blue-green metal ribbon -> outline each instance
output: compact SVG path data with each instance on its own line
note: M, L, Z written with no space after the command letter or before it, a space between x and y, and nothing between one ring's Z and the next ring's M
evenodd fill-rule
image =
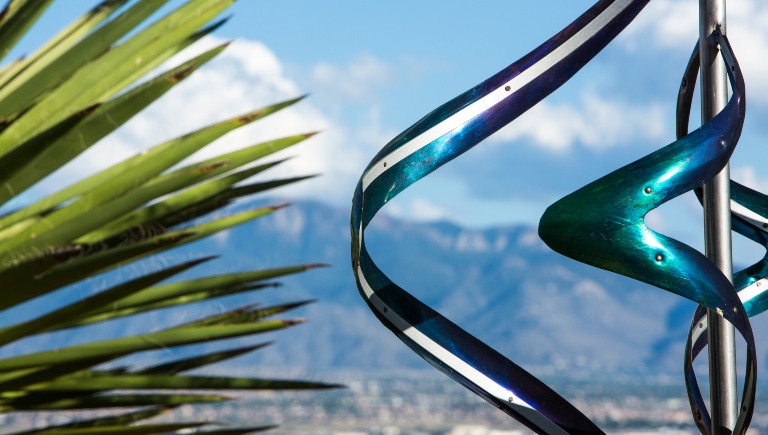
M351 220L353 268L359 292L377 318L415 352L441 371L540 434L598 434L602 432L593 422L542 382L396 285L375 265L365 246L364 232L373 217L391 199L417 181L474 146L522 114L567 81L633 20L649 0L601 0L565 29L527 55L479 85L433 111L385 146L367 167L355 190ZM749 325L740 303L723 290L730 285L707 259L685 245L648 230L641 221L646 212L673 197L701 185L727 163L740 133L744 110L742 93L737 92L725 110L699 130L638 162L606 177L608 188L601 192L594 183L554 204L544 216L540 230L543 239L555 249L582 261L669 289L679 285L677 293L712 306L730 309L726 315L754 346ZM743 91L743 80L733 59L732 84ZM642 195L621 189L640 183L653 190ZM623 242L617 244L607 235L612 231L622 232ZM653 261L651 271L635 265L640 259ZM655 184L649 185L642 176L654 176ZM749 418L740 418L741 427L747 427ZM586 251L605 249L590 257ZM697 279L697 270L705 275ZM751 418L751 404L747 413Z
M741 134L746 106L743 76L726 37L717 30L711 37L713 47L719 43L734 93L730 101L718 115L698 129L673 143L576 191L549 207L540 221L539 235L554 250L577 260L645 282L695 301L701 305L699 312L705 312L705 307L717 312L736 327L747 343L747 366L741 410L733 434L745 434L753 413L756 382L755 344L747 313L729 280L701 253L680 242L657 233L645 225L644 218L649 211L682 194L699 187L722 170L727 163ZM686 362L686 381L696 424L703 433L708 434L710 422L693 370L688 364L696 356L689 339Z
M768 197L731 180L731 224L733 230L760 244L768 250ZM699 305L695 311L687 340L684 369L689 400L700 431L704 434L710 433L710 417L705 405L698 385L693 367L694 360L708 344L706 307ZM765 311L768 307L768 256L764 256L759 262L733 275L733 284L749 318ZM678 139L688 134L688 126L694 91L699 69L699 48L697 43L682 79L678 97L676 120L676 131ZM701 202L703 195L701 187L694 191Z

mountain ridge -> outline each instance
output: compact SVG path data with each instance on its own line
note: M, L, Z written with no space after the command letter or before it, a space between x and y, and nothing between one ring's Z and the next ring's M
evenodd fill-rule
M695 304L677 296L624 277L581 264L555 253L542 243L534 227L514 226L472 230L448 222L414 223L377 215L365 235L373 259L393 280L456 323L534 373L553 374L576 371L614 373L645 371L677 373L682 369L684 342ZM219 370L253 367L293 368L316 371L346 369L359 371L374 370L425 369L429 367L378 322L359 297L349 263L349 213L317 202L296 202L293 206L171 252L147 264L133 267L137 271L221 252L222 257L177 277L182 280L202 275L306 263L331 263L333 267L317 269L283 279L284 287L226 298L207 308L173 309L109 323L97 330L85 328L53 334L12 346L1 353L19 353L34 346L48 348L78 342L84 335L108 337L118 332L141 332L210 312L227 310L246 303L278 303L295 300L315 299L319 301L283 317L307 317L310 322L288 330L255 338L205 344L205 350L275 340L274 345L220 365ZM184 356L186 348L155 351L121 363L143 365ZM237 204L228 213L277 201L260 199ZM768 339L757 334L760 358L768 348ZM753 326L757 331L768 324L758 316ZM90 281L91 287L105 287L103 280ZM70 296L87 290L68 289Z

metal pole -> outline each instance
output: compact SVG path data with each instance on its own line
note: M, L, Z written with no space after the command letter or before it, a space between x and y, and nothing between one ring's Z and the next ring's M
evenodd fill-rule
M712 424L711 433L715 435L731 434L736 422L738 411L735 357L735 338L733 326L714 311L708 311L708 320L710 391ZM726 33L726 0L699 0L699 31L701 67L701 112L702 124L714 117L727 104L727 75L724 64L720 58L717 47L709 37L719 24L723 33ZM732 244L731 240L729 164L724 169L703 187L705 243L705 253L729 279L732 279Z

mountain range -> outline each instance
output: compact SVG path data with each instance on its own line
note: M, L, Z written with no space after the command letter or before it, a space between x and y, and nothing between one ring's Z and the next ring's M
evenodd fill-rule
M533 227L517 226L472 230L448 222L420 223L403 221L382 215L375 218L365 235L373 259L394 281L497 350L537 374L588 372L659 372L677 374L682 370L684 342L695 304L671 294L630 279L575 262L546 248ZM329 263L331 267L316 269L281 280L283 287L225 298L213 304L140 315L95 328L83 328L30 339L4 348L0 354L15 354L37 348L51 348L99 337L109 338L119 331L135 333L150 330L206 313L226 310L248 303L274 303L311 299L318 301L289 314L285 317L308 317L309 321L286 331L234 341L239 344L275 340L274 345L223 364L225 368L259 367L265 369L388 371L429 367L373 317L356 290L350 264L349 212L314 202L299 202L267 216L108 276L93 279L84 286L68 288L53 298L62 302L94 292L130 274L217 252L222 256L178 277L183 280L202 275L306 263ZM144 365L157 360L173 359L186 353L184 348L153 352L123 363ZM768 324L768 319L758 318L753 322L760 358L768 352L768 337L760 333ZM21 316L49 308L37 300L14 311ZM207 343L211 350L233 345L229 343ZM246 209L265 202L261 200L236 205Z

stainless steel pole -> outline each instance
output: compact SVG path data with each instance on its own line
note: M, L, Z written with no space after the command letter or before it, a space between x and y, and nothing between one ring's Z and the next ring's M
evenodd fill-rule
M714 311L708 311L708 322L710 391L712 426L711 431L713 435L731 434L736 422L738 411L735 354L735 338L733 326ZM709 37L719 24L722 32L726 33L726 0L699 0L699 31L701 67L701 113L702 123L709 121L728 103L727 76L724 64L719 56L718 48ZM704 186L703 193L705 241L705 253L729 279L732 279L732 243L731 238L729 164L722 171Z

